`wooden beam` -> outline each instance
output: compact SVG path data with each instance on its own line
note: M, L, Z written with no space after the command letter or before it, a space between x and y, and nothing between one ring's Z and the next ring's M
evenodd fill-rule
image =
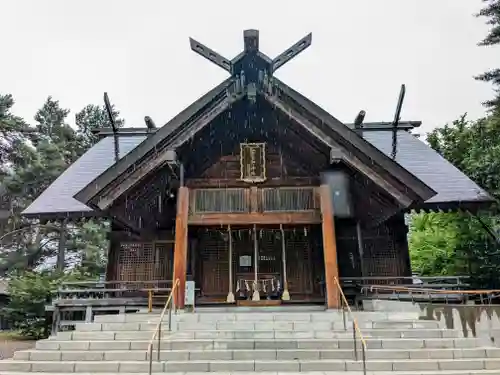
M248 188L249 184L246 182L240 180L227 178L212 178L208 179L200 178L193 178L189 179L186 179L186 186L190 188L222 188L235 187ZM269 179L264 182L259 184L259 187L284 187L291 186L289 187L302 186L318 186L320 179L319 177L288 177L284 179Z
M323 245L325 268L325 272L327 307L330 309L335 309L340 307L340 296L338 286L334 279L339 277L339 273L337 255L336 239L335 230L333 204L330 189L328 185L320 185L320 200L322 219Z
M256 224L317 224L321 223L321 216L319 211L305 211L303 212L269 213L251 212L253 213L237 213L231 214L225 213L195 214L189 217L189 225L226 225L231 224L235 225Z
M177 292L174 292L174 300L177 307L184 308L185 289L187 266L187 248L189 197L189 189L185 187L180 187L178 191L177 210L175 234L173 278L174 284L177 279L181 280Z

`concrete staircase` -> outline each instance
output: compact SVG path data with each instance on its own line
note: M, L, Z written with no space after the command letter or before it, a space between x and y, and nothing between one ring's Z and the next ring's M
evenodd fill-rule
M346 331L344 327L342 313L337 311L290 311L291 308L260 309L241 309L208 309L194 313L182 313L173 317L172 331L168 333L166 321L163 327L159 362L154 351L153 373L236 372L316 372L338 374L362 374L362 360L356 361L354 356L352 322L348 321ZM419 320L416 313L357 312L356 316L367 343L366 362L368 374L416 374L464 375L500 374L500 348L495 347L488 338L464 337L462 330L452 330L441 327L439 322ZM122 373L147 374L149 366L147 347L159 318L159 314L136 313L138 314L97 316L94 323L79 323L74 332L62 332L46 340L38 341L36 349L17 352L12 360L0 360L0 375L31 373L78 373L97 374ZM357 339L358 354L361 360L360 343Z

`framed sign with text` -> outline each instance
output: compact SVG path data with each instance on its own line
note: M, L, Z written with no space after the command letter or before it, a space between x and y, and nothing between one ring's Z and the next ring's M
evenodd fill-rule
M266 181L266 154L265 143L242 143L240 146L240 156L241 178L242 181L250 183L256 183Z

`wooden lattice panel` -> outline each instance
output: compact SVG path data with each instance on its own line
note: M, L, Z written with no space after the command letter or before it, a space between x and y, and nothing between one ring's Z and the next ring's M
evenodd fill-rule
M199 247L200 251L201 269L202 273L201 288L202 295L206 297L219 297L227 295L229 288L229 258L228 235L227 231L213 229L201 231Z
M293 299L293 294L306 295L312 294L313 290L312 267L312 259L311 248L312 234L309 227L296 227L285 230L285 242L287 270L287 276L290 293Z
M127 242L120 244L118 259L118 281L136 281L135 287L139 288L148 287L144 282L148 281L163 280L170 280L172 276L173 244L168 242L148 242L144 243L140 242Z
M239 188L228 188L226 189L196 189L192 190L191 209L189 210L193 213L227 213L248 212L249 210L248 204L245 193L245 189Z
M173 254L174 242L155 242L155 258L154 265L155 263L154 271L153 280L171 280L173 273Z
M316 204L314 187L286 187L284 188L262 188L262 205L263 211L273 212L274 211L296 211L313 210L318 208Z
M383 225L372 230L363 232L364 258L365 275L369 277L377 276L386 277L400 277L405 276L404 258L401 250L397 245L393 230L387 225ZM386 283L389 281L381 279L376 283ZM391 281L388 283L393 283L397 281Z

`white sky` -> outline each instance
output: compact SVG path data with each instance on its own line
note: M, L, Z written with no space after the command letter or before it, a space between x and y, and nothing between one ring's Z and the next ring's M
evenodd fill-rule
M481 0L358 0L300 1L290 0L212 1L120 0L0 0L2 46L0 62L0 93L12 93L16 101L14 112L30 121L47 96L51 95L72 111L69 121L74 123L74 114L87 104L101 104L103 92L107 91L129 126L144 126L143 117L148 114L160 126L227 76L225 72L191 51L188 40L189 35L231 59L243 49L243 29L253 28L260 29L260 50L273 57L310 32L314 33L311 47L278 71L277 76L316 102L342 121L352 122L361 108L367 111L366 121L392 121L401 82L407 84L407 93L402 116L404 120L423 120L422 133L455 119L466 111L473 119L485 114L481 102L494 96L490 85L473 80L473 76L500 65L500 48L476 47L488 30L484 20L473 17L482 5Z

